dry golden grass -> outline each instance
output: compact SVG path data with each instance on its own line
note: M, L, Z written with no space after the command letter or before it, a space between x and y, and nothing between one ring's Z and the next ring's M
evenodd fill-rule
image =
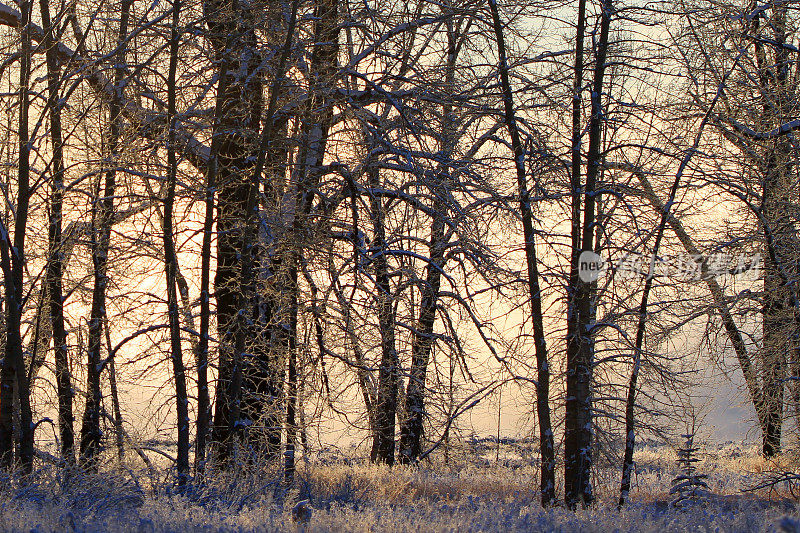
M304 475L321 499L335 498L349 492L356 501L378 501L400 504L410 504L422 500L433 502L456 502L471 496L490 498L500 501L507 501L518 498L522 495L531 495L538 483L538 476L533 468L513 470L501 467L468 468L438 472L410 467L395 467L391 469L379 466L342 465L338 466L311 466Z

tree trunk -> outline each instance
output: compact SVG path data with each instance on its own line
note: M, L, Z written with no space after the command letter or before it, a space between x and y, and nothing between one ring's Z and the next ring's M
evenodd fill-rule
M112 404L113 418L118 459L121 467L125 457L124 439L124 433L117 381L115 358L109 355L108 364L109 371L108 372L110 392ZM107 315L104 314L103 318L104 324L106 348L110 355L113 349L108 322Z
M427 369L434 339L434 331L442 271L445 263L444 254L447 243L445 231L447 215L447 190L451 177L447 166L443 166L432 179L433 183L428 187L433 198L431 220L430 240L428 245L429 255L424 284L421 289L420 308L416 327L412 333L411 351L412 359L405 399L404 418L401 425L399 459L402 464L415 463L422 452L422 440L426 393L425 388ZM457 90L455 86L455 67L460 48L458 35L451 18L447 22L448 49L444 84L454 95ZM453 104L447 101L442 107L441 153L446 160L451 159L456 141L453 120Z
M116 183L116 171L121 125L121 102L125 72L125 52L130 9L134 0L124 0L122 4L115 59L116 64L114 78L114 95L109 105L109 115L110 127L108 146L109 156L106 162L104 191L101 198L99 184L92 209L92 229L91 238L94 284L89 322L87 364L87 395L81 430L80 455L82 464L89 469L96 469L102 434L100 426L102 393L100 376L103 365L101 355L103 319L106 304L107 268L111 228L114 216L114 199Z
M771 233L775 254L768 253L764 262L764 296L762 304L762 388L763 404L762 453L767 458L780 453L787 366L787 355L797 351L797 326L794 321L790 290L797 292L796 287L785 284L785 278L794 279L796 272L793 246L796 232L790 217L792 204L790 163L792 148L790 136L781 136L769 141L764 158L761 210L765 233ZM770 40L774 51L774 60L767 60L763 40L757 39L756 54L762 93L763 120L766 125L781 124L791 119L791 97L787 79L790 62L786 48L786 7L776 6L771 9L773 16L768 25L773 33ZM758 25L759 14L755 20L756 30Z
M515 115L512 89L509 76L502 25L495 0L489 0L496 39L498 44L499 66L504 106L504 116L511 140L517 179L519 201L523 224L524 242L528 279L528 288L531 306L531 318L536 348L537 372L537 411L539 427L541 466L540 477L541 502L545 508L555 501L555 450L550 412L549 395L550 374L542 311L542 299L539 276L532 208L524 164L525 154Z
M42 16L48 80L48 104L53 155L51 164L50 211L48 229L49 248L46 278L47 294L49 298L49 313L55 356L55 370L58 401L58 423L61 446L61 457L66 465L73 465L75 461L75 446L73 400L73 393L70 374L67 335L64 318L63 275L64 260L62 234L62 223L64 183L64 170L63 143L61 120L61 108L59 93L61 82L60 65L54 37L49 8L49 0L40 0L40 8ZM45 346L50 342L48 338L42 340Z
M252 306L254 316L248 323L242 322L237 333L237 350L245 348L244 337L250 337L252 347L246 361L243 357L241 420L246 421L248 446L268 460L277 459L280 452L284 405L282 401L286 356L291 357L294 342L292 302L296 299L296 268L292 250L285 251L277 244L278 252L270 257L271 245L268 234L254 234L245 241L241 252L243 284L241 294L243 305ZM286 142L281 137L286 134L286 120L278 115L279 102L283 99L285 79L294 38L299 1L295 0L291 6L283 45L279 52L257 153L255 168L249 187L246 214L255 223L246 227L258 228L264 216L272 216L270 233L283 236L282 210L279 198L280 183L286 158ZM259 210L258 191L263 180L269 215L262 215ZM289 468L293 476L293 461Z
M592 379L594 359L594 324L592 320L596 303L596 282L582 280L577 274L578 264L572 263L568 301L568 320L567 357L565 431L565 502L569 508L575 508L579 503L584 506L592 505L594 499L591 480L593 425L592 414ZM602 98L610 22L612 11L611 0L604 0L601 4L600 32L597 43L593 84L591 95L591 115L589 125L589 147L586 159L586 180L583 195L583 221L572 220L573 240L572 259L579 258L582 251L594 251L594 236L596 195L595 188L601 164L601 152L603 116ZM581 0L579 12L577 55L582 55L585 20L585 2ZM580 158L580 140L573 146L573 157ZM576 56L576 79L583 67L581 58ZM576 164L573 158L573 171L580 168L580 161Z
M442 196L445 192L437 188L432 191L435 196L433 206L434 210L429 248L430 252L429 263L426 269L425 281L421 291L420 311L417 326L413 334L411 350L412 359L404 409L406 417L401 426L401 433L399 459L402 464L409 464L415 462L422 452L423 419L425 410L425 385L427 368L434 338L434 327L440 287L441 272L444 262L444 250L445 240L444 231L445 203Z
M28 213L31 193L30 186L30 174L29 101L30 78L32 50L30 30L32 6L31 0L26 0L20 3L23 20L20 62L19 160L18 167L17 202L14 218L13 246L7 231L0 236L6 301L6 332L7 336L3 366L0 375L0 465L9 470L13 465L13 412L15 386L18 392L20 424L20 464L27 475L33 470L34 434L28 384L24 365L21 326L23 308L25 259L24 255Z
M210 396L208 382L210 327L211 309L210 302L211 244L213 240L215 197L220 160L220 151L223 139L221 134L228 92L227 85L230 79L228 75L220 75L216 95L211 141L204 193L205 209L201 250L200 321L199 337L195 354L197 369L198 407L195 448L195 473L200 476L205 470L207 451L207 446L212 420ZM229 59L224 55L219 71L225 74L230 68ZM217 390L217 402L224 401L224 391ZM223 428L215 426L216 439L224 433Z
M168 115L169 127L167 149L168 166L167 171L167 193L164 201L163 234L170 340L170 357L172 362L176 396L176 410L178 434L177 455L176 463L179 487L185 485L189 472L189 430L188 399L185 370L182 355L180 317L176 275L178 266L173 233L173 213L178 165L175 146L176 110L176 76L180 36L178 30L181 5L180 0L172 0L172 23L169 47L170 53L168 72Z
M242 250L248 246L247 239L257 235L256 220L246 211L254 161L252 156L257 144L257 135L263 102L262 79L253 15L235 0L205 0L203 7L208 30L207 34L219 62L219 82L217 99L218 133L215 137L220 144L215 157L215 179L218 192L217 219L217 266L214 286L217 305L217 323L219 350L217 397L212 438L216 444L220 461L225 462L232 451L234 430L241 427L239 415L242 392L242 352L250 340L243 331L237 340L238 321L252 314L249 309L239 308L243 300L252 304L252 294L241 294L250 280L242 279Z
M372 462L393 465L395 448L395 429L399 380L399 360L395 344L395 319L393 305L394 300L390 281L385 228L385 216L383 202L377 195L370 194L370 214L372 221L374 236L371 248L374 266L378 320L381 339L381 358L378 371L378 388L374 419L375 424L372 449L370 458ZM370 186L377 189L380 185L378 169L369 168Z

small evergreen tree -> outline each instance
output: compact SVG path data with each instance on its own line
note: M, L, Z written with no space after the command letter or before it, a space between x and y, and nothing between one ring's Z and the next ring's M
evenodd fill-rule
M708 492L708 485L704 480L708 475L698 473L695 463L699 461L695 453L700 449L694 445L694 432L681 435L686 439L684 445L677 450L678 457L677 462L683 472L673 480L670 494L677 495L671 505L677 508L704 502Z

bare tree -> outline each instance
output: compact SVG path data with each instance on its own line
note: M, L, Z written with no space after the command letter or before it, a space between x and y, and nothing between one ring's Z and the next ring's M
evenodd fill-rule
M743 374L762 434L762 453L767 458L780 452L782 428L787 403L785 392L791 374L797 370L799 318L796 260L795 193L797 187L796 166L790 134L796 126L792 111L795 91L789 47L791 37L789 11L784 5L764 6L751 3L741 7L723 3L706 6L687 21L685 49L697 52L681 54L685 65L692 77L719 80L729 68L736 83L728 84L712 117L718 135L714 142L724 150L707 161L719 171L715 185L742 205L743 228L756 227L760 237L754 232L747 236L747 243L759 239L763 258L763 291L753 304L760 306L761 335L757 346L749 347L735 341L736 323L722 316ZM705 112L711 105L698 93L690 104ZM740 305L748 298L734 298L729 307ZM726 41L741 43L737 49L727 46ZM725 18L716 17L721 11L732 15ZM724 297L724 291L718 291L717 302Z
M64 258L62 228L64 184L64 144L62 130L60 92L62 82L60 64L56 48L57 42L54 35L55 29L51 21L49 0L40 0L40 8L42 17L48 81L48 98L47 105L50 115L50 134L53 154L51 163L50 214L48 227L49 247L46 281L47 291L49 298L49 316L52 326L52 335L55 354L55 369L58 399L58 421L61 445L61 457L68 466L75 463L74 436L73 393L70 372L67 339L64 316L63 276Z
M215 157L215 181L217 185L217 263L214 284L216 299L219 360L217 394L212 438L218 445L219 459L224 461L230 456L233 436L239 426L239 411L241 401L242 343L246 338L245 333L240 333L240 346L236 344L238 312L242 287L240 255L247 239L258 233L250 226L256 222L246 211L253 165L252 154L260 120L260 112L263 101L262 73L258 68L260 61L256 54L255 13L249 13L236 1L217 2L209 0L203 6L208 31L206 35L214 50L218 68L219 85L217 101L219 122L218 137L219 147Z
M178 169L178 162L175 147L175 125L177 121L176 102L176 78L180 40L179 28L181 4L180 0L173 0L171 9L172 13L169 48L170 53L167 79L168 101L167 117L169 124L169 131L167 143L167 192L164 200L163 233L169 326L170 334L170 357L172 362L176 396L176 404L178 435L177 468L179 485L185 485L189 471L189 422L187 386L181 346L181 330L176 277L178 258L176 253L173 232L173 211Z
M124 68L126 43L130 10L133 0L124 0L121 9L121 14L116 43L114 82L115 89L108 107L109 125L108 156L104 166L104 183L101 196L99 181L92 209L92 227L91 238L94 284L89 322L89 331L87 361L87 395L81 430L80 455L84 465L93 469L97 467L96 463L101 443L101 409L102 393L100 377L103 366L101 355L103 319L106 304L107 272L116 183L116 166L120 148L121 126L121 101L125 72Z
M568 332L567 337L567 374L565 428L565 501L570 508L593 503L594 497L590 479L592 460L592 374L594 362L594 324L592 320L596 303L596 282L582 280L579 274L579 262L582 251L600 252L595 247L594 236L597 195L596 186L601 166L601 150L603 123L603 97L610 24L614 9L610 0L602 1L600 7L600 31L596 43L594 72L591 90L591 113L588 126L589 146L585 159L586 173L585 184L581 179L583 160L581 149L582 125L581 93L583 89L584 45L586 25L586 1L580 0L578 16L574 72L572 169L571 173L572 213L571 236L572 240L567 309Z
M517 184L521 217L523 223L524 245L527 269L527 278L536 353L537 380L536 387L541 465L540 478L541 502L546 507L555 502L555 447L550 412L549 388L550 384L550 365L548 359L542 312L542 296L539 279L539 270L530 194L525 167L525 151L517 123L505 47L503 27L495 0L489 0L495 35L497 40L499 60L499 71L503 96L505 122L509 132L517 177Z
M7 229L3 228L0 237L0 247L6 302L6 337L5 355L0 378L0 464L7 469L13 465L13 412L15 391L19 401L20 419L20 462L25 472L30 473L33 467L34 443L34 427L32 418L29 386L24 365L23 341L20 331L24 302L25 242L31 196L30 179L30 164L31 142L29 135L30 86L32 53L31 20L33 5L31 1L21 3L22 29L20 56L19 109L19 143L17 185L17 201L14 210L13 242Z

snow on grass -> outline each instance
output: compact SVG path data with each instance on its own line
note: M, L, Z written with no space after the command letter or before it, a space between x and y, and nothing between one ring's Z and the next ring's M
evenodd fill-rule
M756 449L733 445L715 446L702 455L699 470L707 475L713 495L707 503L679 510L669 507L669 486L678 470L672 448L646 443L636 454L637 470L630 502L622 511L615 510L618 471L611 466L598 468L596 482L599 503L591 509L572 512L562 508L542 509L537 501L538 467L526 458L506 452L498 465L479 454L464 454L475 459L448 465L434 464L417 468L372 466L355 457L322 455L299 465L297 486L287 493L280 483L280 472L269 467L240 469L234 474L217 474L203 486L191 486L185 494L177 494L162 480L153 482L133 470L89 476L75 472L69 476L45 466L38 472L34 482L23 486L15 479L0 479L0 531L172 532L185 531L306 531L423 532L560 531L567 532L800 531L800 515L796 504L780 486L770 492L741 492L772 470L800 471L799 461L788 455L773 463L757 458ZM290 511L300 499L308 499L312 514L307 524L295 524Z

